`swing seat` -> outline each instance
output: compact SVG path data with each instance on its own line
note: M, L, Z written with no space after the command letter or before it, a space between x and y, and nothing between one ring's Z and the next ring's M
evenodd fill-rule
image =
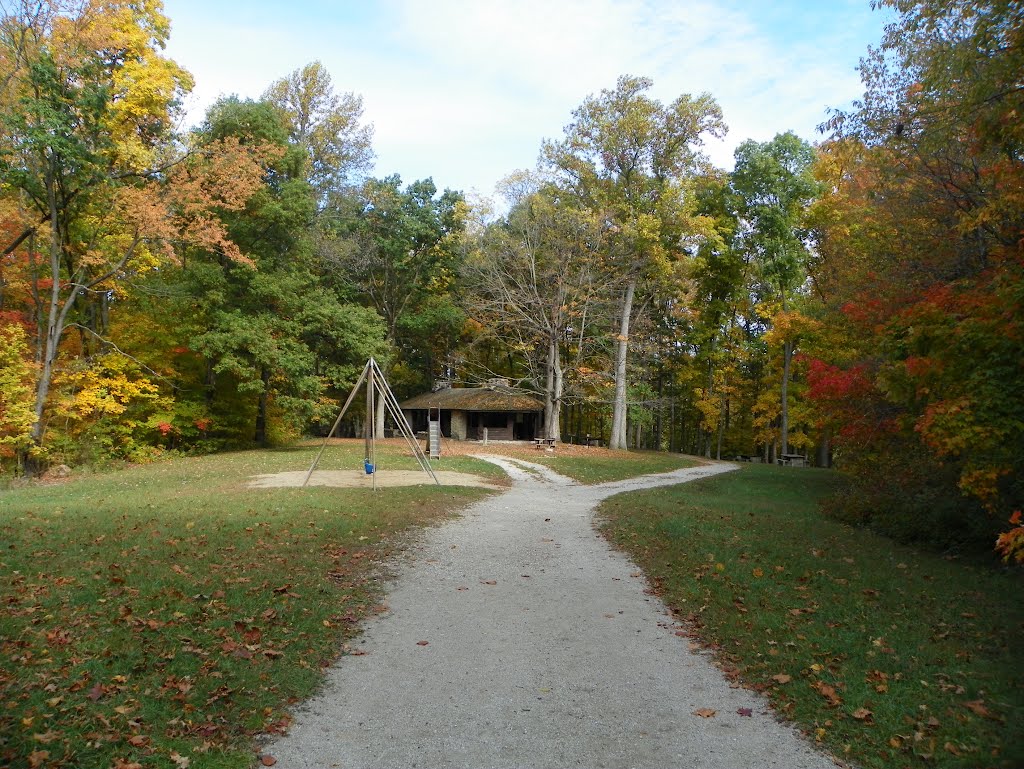
M364 468L367 475L372 475L375 470L375 465L368 460L364 460Z

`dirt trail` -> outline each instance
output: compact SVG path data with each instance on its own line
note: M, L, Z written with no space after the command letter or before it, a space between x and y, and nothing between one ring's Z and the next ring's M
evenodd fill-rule
M627 557L611 549L592 527L594 507L604 498L623 491L684 482L733 469L722 463L594 486L580 485L540 465L504 457L485 457L507 469L514 487L473 506L459 519L429 531L394 566L398 575L387 600L390 612L370 621L355 647L366 654L340 658L321 693L303 706L289 735L266 747L281 769L332 767L773 767L789 769L826 769L836 764L774 718L758 695L731 687L706 656L689 651L688 642ZM715 710L713 718L694 715L700 709Z

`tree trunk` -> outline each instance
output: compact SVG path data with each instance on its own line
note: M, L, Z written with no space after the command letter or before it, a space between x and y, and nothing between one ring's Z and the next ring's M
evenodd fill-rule
M788 417L788 387L790 376L791 361L793 353L793 343L787 340L784 344L784 356L783 375L781 389L781 412L780 441L781 449L780 454L789 454L788 439L789 422Z
M655 413L655 419L653 431L652 448L659 451L663 449L663 442L662 438L663 434L662 413L664 385L664 370L659 366L657 395L658 401L657 409Z
M380 438L384 437L386 409L386 402L382 393L382 389L384 385L382 378L375 378L374 384L375 390L374 397L377 399L376 404L375 423L374 432L376 437Z
M46 183L50 213L50 271L51 283L46 322L45 340L42 345L41 367L36 389L36 398L34 410L34 421L30 430L30 435L35 446L41 447L44 428L43 416L54 372L54 367L67 314L79 291L78 285L74 287L70 296L62 309L60 303L61 280L60 271L61 252L63 240L57 215L56 191L52 171L47 173ZM34 475L39 468L37 462L31 458L31 453L26 464L26 474Z
M830 458L830 431L826 427L821 436L817 447L815 463L817 467L827 468L831 467Z
M627 286L623 300L620 321L620 328L616 347L615 366L615 395L609 449L627 449L626 415L627 411L627 361L629 330L637 279L633 276Z
M549 340L547 371L547 390L545 394L546 407L545 416L545 437L559 439L561 434L560 425L560 416L563 387L563 372L560 357L560 348L556 337Z
M269 391L270 373L268 368L264 367L261 371L261 380L263 384L263 389L259 396L258 407L255 426L254 437L256 444L262 447L267 445L267 412Z

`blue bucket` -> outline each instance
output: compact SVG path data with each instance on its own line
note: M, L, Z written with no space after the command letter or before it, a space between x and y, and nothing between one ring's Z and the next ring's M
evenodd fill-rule
M373 474L375 470L375 466L367 460L364 460L364 468L367 475Z

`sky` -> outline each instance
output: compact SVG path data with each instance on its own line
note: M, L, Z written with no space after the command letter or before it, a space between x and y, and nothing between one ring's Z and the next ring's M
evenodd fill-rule
M590 95L613 88L620 74L641 75L654 80L649 95L667 104L682 94L710 93L721 106L729 132L724 140L709 139L704 149L718 167L731 168L734 148L747 139L766 141L788 129L811 141L822 140L815 128L827 118L828 108L845 108L863 92L856 66L870 45L877 45L892 13L872 10L867 0L283 0L163 0L173 30L165 53L194 74L196 85L186 104L190 123L200 123L207 107L222 95L258 99L272 82L317 59L328 69L337 92L353 92L363 98L363 121L374 129L375 177L398 173L406 183L431 176L437 186L490 197L499 181L516 170L535 168L542 140L561 138L574 110Z

